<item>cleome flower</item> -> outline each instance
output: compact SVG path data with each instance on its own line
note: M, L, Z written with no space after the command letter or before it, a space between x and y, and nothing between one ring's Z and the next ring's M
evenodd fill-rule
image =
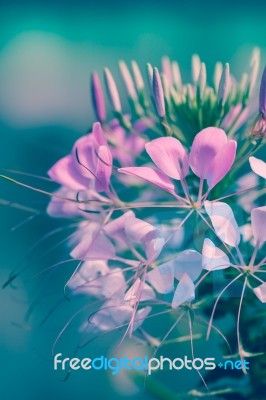
M94 123L92 132L81 138L76 141L73 147L71 154L59 160L48 172L48 174L52 180L70 189L77 191L92 189L98 192L109 192L110 178L112 171L112 155L108 146L102 129L100 123Z
M262 302L266 302L266 286L259 276L260 272L264 272L262 267L266 265L266 258L262 256L261 260L257 260L259 249L263 247L266 241L266 232L265 228L266 218L266 206L253 208L251 212L251 230L254 240L254 247L253 252L250 256L249 260L245 260L239 248L241 237L240 230L230 206L225 203L219 202L214 203L206 201L204 205L211 222L216 235L227 249L228 255L218 247L214 243L210 238L205 239L202 251L202 265L204 270L213 271L231 267L240 272L239 276L246 276L248 282L248 278L255 278L256 281L262 282L262 284L252 289L255 294ZM231 250L235 249L237 254L235 256Z
M200 179L198 202L200 203L207 197L209 193L225 176L230 170L235 160L237 144L235 140L228 140L225 132L221 129L214 127L210 127L203 130L196 135L191 147L189 156L184 147L178 139L171 137L158 138L150 142L145 145L146 150L152 160L158 169L147 166L119 168L118 172L136 176L143 179L156 186L176 196L174 184L171 179L180 181L185 195L183 201L194 205L189 195L186 180L190 167L195 175ZM208 186L207 192L203 195L202 191L204 181L206 181Z
M50 216L69 219L66 232L71 228L71 234L59 244L67 242L70 259L59 263L72 262L78 265L67 278L64 293L70 299L78 298L86 304L68 320L76 322L79 317L82 321L76 326L81 336L90 337L124 328L124 335L135 336L158 349L169 335L174 335L177 324L185 315L189 324L191 351L194 359L193 339L197 334L195 321L208 326L208 335L211 328L224 337L212 323L216 307L223 293L237 281L243 283L239 306L237 338L239 354L242 355L239 330L240 312L246 288L259 308L266 302L266 283L263 277L265 273L266 209L262 191L258 192L260 177L266 178L266 162L254 157L255 151L262 148L265 130L266 69L263 73L260 88L258 116L253 115L252 99L259 69L259 50L253 52L248 73L243 73L240 83L233 75L228 64L216 63L213 78L209 77L209 70L196 54L192 57L191 82L185 83L177 62L164 57L161 68L147 64L148 80L144 79L136 61L130 64L120 61L119 66L123 86L117 84L110 70L106 68L104 72L104 90L97 72L92 73L91 89L96 121L89 132L75 142L70 153L56 162L48 172L49 178L61 186L54 192L38 190L52 196L46 211ZM158 316L159 325L167 326L167 313L173 317L174 322L161 341L147 323L143 324L147 318ZM228 280L220 293L210 293L210 283L219 270ZM235 217L230 205L241 208L243 222ZM46 237L52 240L66 228L64 225ZM204 320L214 299L214 304L209 324ZM120 87L124 87L129 106L124 104L124 96L120 96ZM245 174L248 158L252 170ZM255 119L253 124L246 124L250 117ZM161 314L165 315L165 324L160 322ZM14 274L7 282L12 282L18 274ZM198 292L201 298L196 302ZM62 332L69 326L68 321Z

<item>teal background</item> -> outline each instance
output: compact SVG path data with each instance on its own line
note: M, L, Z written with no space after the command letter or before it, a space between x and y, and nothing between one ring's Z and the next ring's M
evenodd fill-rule
M160 2L86 2L78 1L0 2L0 168L32 173L43 176L52 164L69 150L74 140L83 134L93 121L89 89L89 75L95 68L101 72L108 65L117 77L117 61L123 57L126 61L136 59L144 72L146 61L159 66L161 56L166 54L180 62L184 78L188 81L191 54L197 52L207 64L207 70L211 75L215 61L230 62L237 77L248 67L248 56L254 46L261 47L264 63L266 53L265 2L211 2L201 1L172 2L167 0ZM67 267L45 282L44 276L23 283L23 279L18 279L18 287L0 290L1 329L0 334L0 398L4 400L37 399L106 398L117 398L113 380L102 373L88 375L77 373L65 382L52 370L51 351L53 340L71 311L69 305L45 326L38 329L42 314L62 296L63 283L71 270ZM43 216L48 199L42 196L8 182L0 181L0 198L13 203L12 207L2 205L0 209L1 232L1 255L0 284L4 283L10 271L20 263L25 264L23 256L33 243L50 230L63 224ZM45 244L32 257L27 277L31 277L42 268L47 267L66 253L64 246L40 258L47 248ZM12 228L28 217L29 213L18 209L15 203L34 208L42 213L39 217L14 230ZM170 385L178 384L178 390L191 389L191 384L198 381L194 375L188 383L180 376L168 378ZM86 350L89 356L107 351L110 338L95 343ZM43 188L54 188L43 181L5 172L21 181ZM43 287L38 300L38 305L29 323L23 322L27 308L40 292ZM138 398L154 398L146 392L142 391ZM63 348L67 350L71 336L67 336Z

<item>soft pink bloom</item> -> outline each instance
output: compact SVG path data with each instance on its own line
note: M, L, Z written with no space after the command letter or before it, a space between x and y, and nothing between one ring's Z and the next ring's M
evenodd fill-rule
M215 270L224 269L230 266L231 264L229 259L227 255L221 250L217 247L215 245L210 239L206 238L204 241L202 252L202 263L203 269L205 269L211 271Z
M102 129L100 123L94 123L92 133L86 135L76 141L72 150L71 154L61 159L48 171L48 175L56 182L68 188L76 191L85 190L91 188L99 192L103 191L108 192L112 170L112 156Z
M130 305L118 299L110 299L104 303L100 309L91 317L89 321L83 324L80 330L87 333L96 334L100 331L111 331L115 330L119 328L126 328L131 321L132 324L132 332L139 328L146 318L151 311L151 307L147 306L139 309L135 312L134 308ZM134 315L134 319L132 319Z
M238 248L240 240L240 231L231 209L227 204L219 202L217 203L205 202L205 208L210 218L216 234L223 243ZM266 232L265 228L266 224L266 206L252 209L251 214L251 225L243 225L242 230L248 231L248 237L243 236L243 238L252 243L251 237L254 236L254 249L253 254L250 255L250 259L248 263L245 262L242 255L239 258L239 265L236 266L246 272L247 264L253 272L258 272L261 266L264 265L265 258L259 263L255 264L257 252L260 245L266 242ZM236 263L235 258L232 265L228 256L209 239L205 239L202 252L202 264L203 268L210 271L227 268L234 265ZM255 294L261 302L266 302L266 284L265 282L253 290Z
M119 172L140 177L161 188L170 192L173 190L168 177L178 180L183 180L189 172L189 165L195 174L202 179L206 179L209 189L213 188L217 183L221 181L231 168L235 159L237 143L233 140L228 140L224 131L215 127L210 127L203 130L196 135L192 145L190 155L188 156L183 146L179 140L172 137L165 137L156 139L146 144L146 150L153 161L159 169L160 175L157 170L146 167L120 168Z
M74 247L70 254L74 259L85 260L106 260L115 258L116 253L115 248L110 239L106 235L103 231L102 223L96 222L85 222L80 224L79 229L76 231L70 244Z
M194 282L199 276L202 270L202 258L201 254L193 250L181 251L174 259L159 266L147 273L147 279L154 288L160 293L169 293L173 292L172 307L176 308L184 302L193 300L195 297L195 289ZM179 282L174 292L174 281L175 277Z
M121 268L116 268L112 269L108 267L107 262L103 260L93 260L84 262L74 274L66 285L72 294L81 294L89 296L108 298L120 298L124 293L126 286L126 284L123 272Z
M241 238L240 234L240 230L238 225L236 221L232 210L230 206L225 203L221 202L213 202L205 201L204 205L207 213L210 219L216 234L222 242L230 246L234 247L238 247ZM266 222L266 206L261 207L253 208L251 212L251 228L253 236L257 242L266 242L266 232L265 228Z
M128 212L104 226L104 233L111 238L119 243L119 242L126 246L131 245L141 245L145 253L146 258L148 263L158 257L164 245L165 240L162 236L161 232L155 227L151 224L135 217L135 214L131 211Z

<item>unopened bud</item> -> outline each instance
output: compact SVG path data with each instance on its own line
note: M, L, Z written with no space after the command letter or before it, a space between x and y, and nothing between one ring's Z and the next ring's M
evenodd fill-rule
M96 115L99 121L101 122L105 121L106 117L105 103L102 88L99 77L97 73L98 72L93 72L92 76L91 77L91 86L93 103Z
M218 102L221 103L221 104L223 107L228 97L230 86L230 70L229 65L230 64L226 63L220 80L217 97Z
M249 95L251 95L253 93L256 83L258 76L260 64L260 52L259 48L254 48L251 59L250 65L251 69L250 76L249 91Z
M134 100L138 99L137 98L137 94L135 88L134 83L129 70L125 62L124 61L120 61L119 64L119 66L121 73L125 86L128 96Z
M164 56L162 59L162 71L167 80L169 85L172 85L173 81L172 72L171 62L169 58L170 57Z
M120 99L117 87L113 77L109 69L107 68L106 67L104 71L105 73L105 81L108 94L110 101L113 107L114 111L120 113L121 111L121 106Z
M182 81L181 74L178 62L174 61L172 64L172 68L173 82L176 87L177 90L181 92L182 90Z
M195 83L197 83L199 77L201 66L201 62L200 58L198 54L194 54L192 57L192 81Z
M156 107L158 114L161 118L165 117L165 107L164 94L161 80L159 72L157 68L154 68L153 71L153 91L154 99Z
M205 91L207 78L206 66L205 63L201 63L200 74L199 72L198 83L199 93L200 99L202 99Z
M262 77L260 86L259 101L259 111L265 118L266 116L266 66L265 66Z
M142 90L144 89L144 81L138 65L136 61L133 60L132 63L132 69L135 82L137 89L141 91Z
M153 94L153 68L151 64L149 63L147 63L147 75L150 88L150 89Z
M216 92L217 94L218 92L219 85L223 71L223 67L222 63L218 61L219 62L216 62L214 70L214 85Z

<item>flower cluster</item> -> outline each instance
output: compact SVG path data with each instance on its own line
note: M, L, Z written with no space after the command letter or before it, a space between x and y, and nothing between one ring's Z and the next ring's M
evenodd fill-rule
M196 54L192 59L192 83L183 83L178 63L165 57L162 61L162 71L147 64L147 80L143 78L137 63L133 61L130 69L123 60L118 64L129 102L129 108L121 102L117 85L109 69L105 69L104 80L114 119L107 118L105 95L97 72L92 73L92 95L97 121L93 125L91 131L76 141L70 153L53 165L47 175L61 187L52 195L47 211L52 217L70 218L77 224L70 241L70 256L79 263L66 285L69 296L79 295L97 299L98 309L86 318L78 329L91 336L121 328L127 334L145 333L145 320L170 311L178 315L201 313L204 308L204 297L215 300L209 323L208 335L212 327L215 309L224 292L237 282L242 282L238 320L238 350L241 351L241 339L239 333L240 310L246 290L255 295L252 301L266 302L265 264L266 220L265 191L266 163L254 156L255 151L262 149L265 142L266 100L266 68L263 73L260 88L258 113L254 114L252 106L259 67L259 50L255 49L252 55L248 72L243 74L239 83L232 74L228 64L216 63L213 81L207 77L206 66ZM217 280L217 270L228 278L224 287L210 289L210 282ZM248 201L248 209L242 206L247 195L251 196ZM256 182L254 187L249 185L250 177Z

